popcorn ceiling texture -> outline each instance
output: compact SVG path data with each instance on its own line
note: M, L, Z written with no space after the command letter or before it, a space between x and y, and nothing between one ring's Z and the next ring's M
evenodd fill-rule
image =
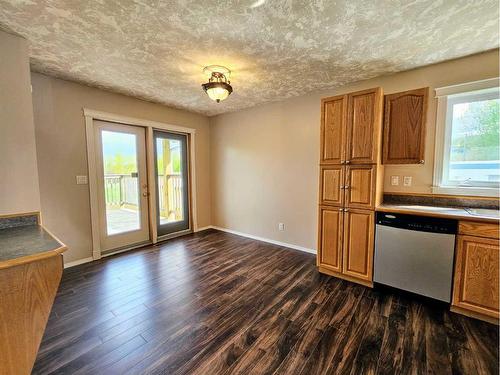
M237 110L261 103L297 96L314 90L329 89L348 83L459 57L499 47L499 0L421 0L417 1L357 0L259 0L202 1L198 0L157 1L75 0L0 0L0 27L29 39L32 70L176 107L211 115ZM232 70L231 80L235 91L227 100L219 104L211 101L200 87L206 78L202 73L202 67L212 64L225 65Z

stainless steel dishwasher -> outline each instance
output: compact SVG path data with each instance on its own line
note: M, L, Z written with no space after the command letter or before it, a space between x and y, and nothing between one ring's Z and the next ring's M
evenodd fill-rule
M377 212L376 217L376 227L374 277L375 282L415 293L446 302L451 302L451 294L455 238L457 230L457 220L412 215Z

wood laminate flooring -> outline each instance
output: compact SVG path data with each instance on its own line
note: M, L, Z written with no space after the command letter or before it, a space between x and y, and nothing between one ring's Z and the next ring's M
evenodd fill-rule
M498 374L498 330L496 326L451 313L447 307L386 290L368 288L317 273L313 255L213 230L209 230L65 270L33 372L39 374L316 374Z

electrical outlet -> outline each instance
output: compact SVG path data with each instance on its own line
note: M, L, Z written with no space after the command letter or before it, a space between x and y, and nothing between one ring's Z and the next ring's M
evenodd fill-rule
M84 185L88 184L88 179L86 175L82 175L84 176L76 176L76 181L77 185Z
M404 186L408 187L412 185L412 177L410 176L404 176L403 182Z
M283 231L285 230L285 226L284 223L279 223L278 226L279 231Z
M391 184L392 186L396 186L399 185L399 176L391 176Z

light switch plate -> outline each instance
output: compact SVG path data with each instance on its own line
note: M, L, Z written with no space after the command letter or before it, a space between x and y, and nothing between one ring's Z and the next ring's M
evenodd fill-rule
M404 186L408 186L407 187L412 185L412 177L410 176L404 176L403 182Z
M392 186L396 186L399 185L399 176L391 176L391 184Z
M278 227L279 231L284 231L285 228L284 223L279 223Z
M88 184L88 179L86 175L79 175L81 176L76 176L76 181L77 185L84 185Z

